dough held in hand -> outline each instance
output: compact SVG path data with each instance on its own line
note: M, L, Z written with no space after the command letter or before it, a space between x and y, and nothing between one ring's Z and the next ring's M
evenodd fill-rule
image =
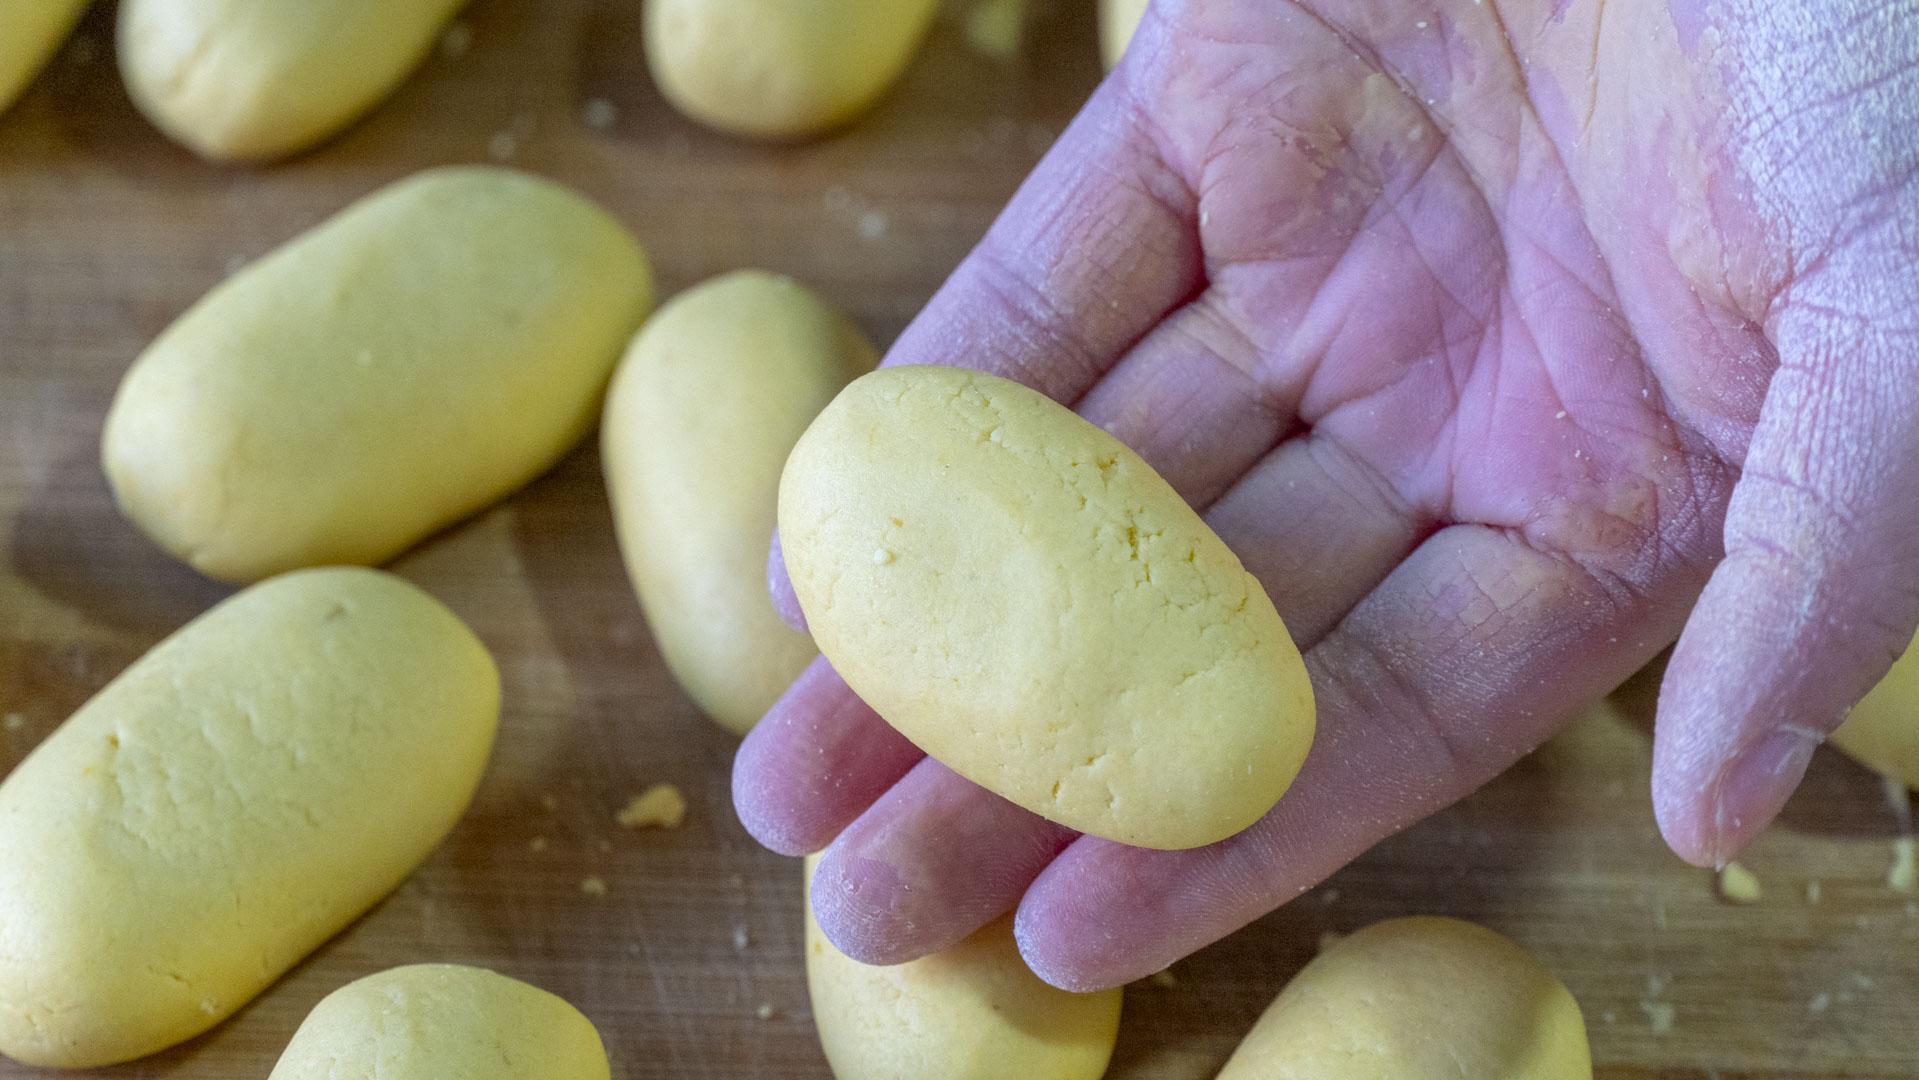
M294 154L327 139L378 105L424 60L443 27L466 0L121 0L118 19L119 57L123 78L136 105L162 132L205 158L220 160L263 160Z
M87 0L4 0L0 5L0 115L4 115L44 66L72 30L87 6Z
M567 1001L536 987L483 969L451 965L417 965L393 969L355 981L324 998L302 1024L268 1078L272 1080L606 1080L611 1075L603 1044L593 1024Z
M1491 930L1448 918L1412 917L1375 924L1335 944L1304 968L1273 1002L1221 1072L1217 1080L1575 1080L1590 1080L1592 1073L1585 1026L1576 1001L1559 980L1516 944Z
M181 1043L220 1022L398 885L446 835L470 802L490 753L499 716L499 675L483 646L452 612L404 580L372 569L333 568L295 572L245 590L211 610L150 651L80 709L0 784L0 1052L34 1066L94 1067L129 1060Z
M948 367L893 367L860 378L829 405L799 441L782 476L779 517L785 561L815 640L846 682L891 725L958 773L1035 813L1082 831L1137 846L1170 849L1208 845L1246 828L1274 806L1302 766L1314 729L1313 697L1302 659L1268 596L1223 542L1157 473L1113 437L1030 388L978 372Z
M809 996L822 1045L836 1080L1096 1080L1104 1074L1117 1039L1122 1000L1121 989L1078 995L1047 985L1029 970L1018 952L1009 914L942 952L900 966L865 966L842 953L824 936L808 905L805 948ZM810 882L817 859L806 860L806 877Z
M766 564L775 518L779 477L787 455L807 425L843 386L878 362L874 350L853 325L791 279L746 270L706 282L666 303L636 337L610 388L602 428L603 465L624 561L664 658L680 684L709 716L735 733L745 734L817 653L809 637L787 626L774 612L767 593Z
M1896 778L1919 791L1919 649L1910 644L1907 651L1896 661L1886 677L1853 709L1845 723L1831 736L1832 742L1851 756L1879 772Z
M793 138L816 134L849 121L870 108L903 74L930 25L938 3L933 0L645 0L644 43L652 76L668 100L689 117L721 131L748 137Z
M171 325L128 370L106 420L104 466L121 509L154 540L211 577L246 582L301 566L382 563L424 537L496 501L548 468L592 430L619 353L651 306L651 272L634 237L601 209L557 183L495 167L429 170L375 193L234 275Z
M1118 63L1144 16L1150 0L1100 0L1100 38L1103 60L1109 70Z

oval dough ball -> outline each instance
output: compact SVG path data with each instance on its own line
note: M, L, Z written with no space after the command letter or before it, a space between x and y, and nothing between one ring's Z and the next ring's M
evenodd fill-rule
M297 153L334 135L383 101L422 63L444 26L466 0L121 0L118 19L119 59L123 78L137 107L169 137L208 159L261 161Z
M1109 70L1117 64L1144 16L1149 0L1100 0L1100 36L1103 59Z
M332 568L291 574L240 592L154 648L80 709L0 784L0 1052L34 1066L90 1067L130 1060L185 1041L223 1020L398 885L450 831L476 789L493 743L500 703L498 674L484 647L453 613L406 581L375 570Z
M852 324L788 278L750 271L727 275L688 291L662 307L636 337L611 386L602 427L603 464L624 560L660 649L678 681L707 714L734 733L745 734L817 653L809 637L785 625L768 601L766 572L781 468L804 428L843 386L878 362L872 347Z
M610 1070L602 1041L593 1024L567 1001L530 985L483 969L450 965L418 965L393 969L357 980L324 998L304 1021L272 1071L269 1080L338 1080L375 1077L385 1080L609 1080Z
M1853 710L1846 721L1831 737L1834 744L1870 768L1903 781L1907 786L1919 790L1919 648L1910 647L1895 663L1887 675Z
M937 7L934 0L646 0L644 42L651 73L668 100L689 117L722 131L748 137L795 138L818 133L849 121L872 106L899 78L915 54Z
M104 469L120 506L149 536L211 577L246 582L300 566L381 563L426 536L496 501L548 468L591 430L620 351L651 305L650 272L636 240L598 207L556 184L506 169L462 168L430 171L377 192L235 275L170 326L127 373L105 422Z
M1453 919L1416 916L1379 923L1340 941L1302 970L1269 1007L1220 1074L1218 1080L1526 1080L1590 1080L1592 1073L1585 1026L1576 1001L1559 980L1516 944L1493 931Z
M1077 995L1046 984L1029 970L1018 952L1010 914L940 953L902 965L877 967L860 964L836 949L818 926L807 904L806 971L812 1009L822 1045L836 1080L1096 1080L1104 1074L1117 1039L1123 992L1117 989ZM810 882L818 856L807 859L805 875Z
M1032 389L993 376L951 367L894 367L862 377L827 407L798 443L781 478L779 517L785 562L816 642L848 684L889 723L956 772L1033 812L1081 831L1145 848L1191 848L1222 840L1258 820L1290 785L1310 745L1315 719L1305 666L1268 596L1231 551L1151 468L1114 438Z
M87 6L87 0L6 0L0 7L0 114L4 114L24 91L70 33Z

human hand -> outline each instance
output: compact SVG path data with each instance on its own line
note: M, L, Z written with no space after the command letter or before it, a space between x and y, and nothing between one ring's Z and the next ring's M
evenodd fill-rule
M1139 451L1198 509L1270 592L1305 654L1320 705L1317 743L1293 790L1254 828L1203 850L1158 853L1073 834L990 795L920 754L816 661L741 747L734 782L741 819L770 848L797 855L831 843L813 885L817 919L844 951L868 962L897 962L944 947L1017 903L1019 942L1036 973L1073 990L1113 985L1150 973L1277 907L1384 837L1474 790L1675 639L1656 733L1655 808L1674 850L1704 865L1730 858L1778 812L1820 738L1885 670L1919 621L1919 156L1919 5L1910 0L1469 0L1429 5L1390 0L1159 0L1123 61L969 258L894 346L888 361L962 363L1019 379L1074 407Z

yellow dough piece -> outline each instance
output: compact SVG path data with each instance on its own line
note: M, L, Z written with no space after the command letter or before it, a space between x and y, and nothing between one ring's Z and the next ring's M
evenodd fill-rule
M1271 808L1291 783L1309 748L1315 723L1312 693L1300 654L1261 585L1165 480L1113 437L1030 388L993 376L951 367L893 367L862 377L835 399L802 437L783 472L778 515L787 567L817 644L849 685L886 720L930 754L971 780L1044 817L1121 843L1167 849L1208 845L1246 828Z
M610 1071L602 1040L592 1023L568 1002L534 986L482 969L450 965L418 965L392 969L351 983L323 999L304 1020L268 1080L563 1080L608 1080Z
M505 496L547 468L591 431L621 349L651 306L650 271L636 240L600 208L556 184L507 169L458 168L429 171L377 192L250 266L209 294L164 332L128 371L107 418L102 456L120 507L154 540L211 577L246 582L300 566L377 563Z
M668 100L689 117L722 131L749 137L790 138L815 134L844 123L870 108L898 79L912 59L934 16L936 0L645 0L644 44L651 73Z
M475 791L491 749L499 713L499 676L484 647L454 614L417 588L381 571L331 567L289 574L238 593L157 646L82 707L0 784L0 1052L33 1066L92 1067L130 1060L182 1042L219 1023L398 885L449 832Z
M661 651L678 681L710 718L744 735L817 653L810 638L781 622L767 596L766 562L775 519L779 478L786 457L810 421L850 380L873 368L878 357L856 328L791 279L750 271L727 275L688 291L662 307L636 337L610 389L602 429L603 465L625 562Z
M4 114L43 68L74 27L87 6L87 0L0 0L0 114Z
M1221 1072L1217 1080L1561 1080L1590 1080L1592 1073L1585 1026L1577 1002L1556 977L1511 940L1482 927L1448 918L1412 917L1375 924L1337 942L1304 968L1273 1002Z
M1044 983L1028 969L1017 950L1010 914L940 953L902 965L883 967L863 965L840 952L820 929L807 904L806 967L811 1006L822 1045L836 1080L1096 1080L1104 1074L1117 1039L1123 993L1118 989L1075 995ZM818 857L806 860L806 877L810 882Z
M1102 54L1106 67L1110 69L1117 64L1138 27L1148 6L1149 0L1100 0L1100 38Z
M438 35L464 0L121 0L118 18L119 58L123 78L137 106L167 135L204 157L220 160L264 160L297 153L331 137L382 102L422 63Z
M1904 782L1910 788L1919 789L1919 648L1910 647L1895 663L1885 678L1855 707L1844 724L1831 736L1832 743L1869 767Z

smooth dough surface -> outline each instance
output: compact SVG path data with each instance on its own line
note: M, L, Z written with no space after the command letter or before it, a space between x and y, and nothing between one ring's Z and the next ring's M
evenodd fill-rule
M799 441L782 477L779 516L785 561L815 640L846 682L889 723L955 771L1031 811L1084 832L1147 848L1191 848L1224 839L1260 818L1292 783L1313 738L1313 697L1302 659L1268 596L1231 551L1151 468L1114 438L1029 387L952 367L893 367L862 377L833 401Z
M774 611L767 595L766 562L775 519L779 479L786 457L807 425L843 386L878 362L872 347L852 324L789 278L747 270L697 286L663 306L636 337L611 386L602 427L603 464L624 560L662 653L678 681L709 717L744 735L818 652L808 636L787 626Z
M0 115L4 115L40 71L72 30L87 6L88 0L0 0Z
M568 1002L534 986L479 968L438 964L401 967L362 978L328 995L306 1018L272 1071L270 1080L604 1080L611 1074L601 1038L592 1023Z
M441 30L465 0L122 0L118 15L119 63L134 103L166 134L204 157L221 160L263 160L294 154L327 139L379 104L423 61Z
M184 314L147 349L124 378L106 421L103 450L106 471L120 507L154 540L211 577L244 582L301 566L381 563L433 532L495 502L547 468L591 431L620 351L651 305L651 277L644 255L630 234L597 206L555 183L501 168L432 170L383 189L239 272Z
M157 646L82 707L0 784L0 1052L34 1066L94 1067L144 1056L191 1038L227 1017L394 888L440 842L467 806L490 753L499 714L499 677L484 647L451 612L416 587L383 572L337 567L287 575L242 591Z
M1412 917L1375 924L1337 943L1302 970L1264 1013L1217 1080L1567 1080L1590 1080L1592 1073L1585 1026L1577 1002L1556 977L1511 940L1479 926L1447 918Z
M1834 744L1867 766L1904 782L1909 787L1919 791L1919 646L1917 639L1895 663L1885 678L1854 708L1843 725L1830 737Z
M824 936L807 904L806 969L811 1004L822 1045L837 1080L1096 1080L1103 1075L1116 1043L1122 1003L1121 989L1075 995L1044 983L1028 969L1017 950L1010 914L944 951L900 966L866 966L844 955ZM818 856L806 860L806 877L810 882Z
M1102 54L1106 66L1109 70L1118 63L1144 16L1150 0L1100 0L1100 35Z
M653 78L670 101L690 118L723 131L750 137L789 138L819 133L848 121L872 106L899 78L917 51L938 6L935 0L645 0L644 43Z

